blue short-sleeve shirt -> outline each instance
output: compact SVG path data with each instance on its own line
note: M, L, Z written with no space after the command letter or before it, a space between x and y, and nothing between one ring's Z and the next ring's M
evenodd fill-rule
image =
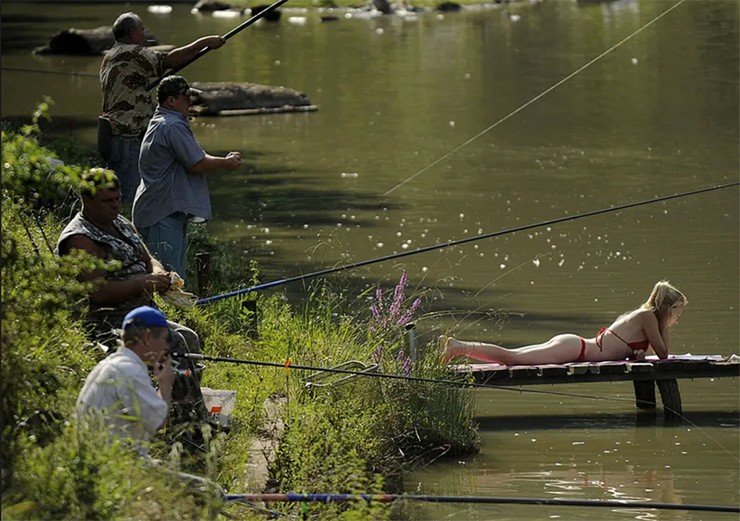
M207 220L212 218L211 203L205 174L190 173L189 169L207 155L194 137L186 117L178 112L158 106L144 136L139 157L139 168L141 175L141 182L137 190L133 207L133 221L136 226L142 228L150 227L164 218L177 212L183 212L191 218L195 217Z

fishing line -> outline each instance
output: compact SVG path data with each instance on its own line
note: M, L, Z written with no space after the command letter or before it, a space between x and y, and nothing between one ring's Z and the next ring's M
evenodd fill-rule
M436 379L367 371L363 372L344 369L300 365L292 363L288 366L292 369L363 376L386 379L408 381L423 383L440 384L458 387L463 387L495 389L524 393L550 395L575 398L585 398L610 401L629 401L626 399L621 399L610 397L603 397L570 393L522 388L514 388L506 386L499 386L485 383L465 382L453 380ZM202 354L173 352L171 356L177 358L186 358L196 360L231 363L239 365L250 365L281 368L286 369L286 363L280 362L270 362L211 356Z
M679 0L676 4L657 16L625 38L585 64L570 74L511 112L491 125L423 168L403 181L384 193L383 196L387 196L394 191L452 155L513 116L572 78L591 65L602 58L682 4L687 0Z
M223 35L222 39L227 40L256 22L288 1L289 0L278 0L236 27ZM177 73L203 56L213 50L211 47L206 47L192 58L184 63L167 71L160 77L146 86L144 88L148 91L158 85L164 77Z
M44 261L42 257L35 241L32 236L28 227L26 223L25 218L22 214L19 214L21 223L31 244L36 255L41 264L43 265Z
M307 494L294 493L280 494L228 494L224 496L225 501L294 502L319 502L326 503L356 501L388 503L403 500L442 503L513 504L547 506L576 506L633 509L642 508L665 510L675 510L736 513L740 512L740 507L736 506L666 503L643 501L540 498L488 496L446 496L424 495L390 494L333 494L329 493Z
M289 368L291 369L342 374L407 381L422 383L440 384L457 387L465 387L503 390L513 392L548 395L573 398L586 398L596 400L633 403L633 399L600 396L554 391L547 391L520 387L516 388L486 383L466 382L454 380L428 378L367 371L363 372L337 368L308 366L290 363ZM171 356L177 358L186 358L196 360L231 363L239 365L251 365L286 369L286 362L271 362L211 356L202 354L173 352ZM678 412L672 411L676 416L681 416Z
M321 270L303 275L299 275L253 286L234 291L197 300L195 305L202 305L248 293L266 289L297 281L305 280L342 271L353 269L368 265L463 244L480 240L566 222L646 205L724 189L739 186L740 182L734 182L685 192L614 206L530 224L446 242L402 252Z
M40 73L48 74L67 75L72 75L86 77L90 77L99 78L99 74L89 73L68 71L59 71L45 70L25 68L14 67L10 67L2 66L1 69L6 70L17 72Z
M34 220L38 227L42 236L43 240L52 256L56 254L55 253L47 236L46 235L44 228L41 222L37 213L31 212Z
M231 363L239 365L249 365L311 371L318 373L323 372L415 382L446 385L456 387L492 389L523 393L573 398L578 398L622 403L627 402L638 402L653 405L653 403L645 400L580 394L556 391L548 391L518 387L503 386L486 383L493 377L491 376L482 383L419 377L367 371L363 372L337 368L309 366L301 365L286 361L281 363L212 356L185 352L174 352L169 355L175 358L184 358L196 360ZM664 405L664 409L688 423L734 459L740 461L740 459L719 442L682 414L669 407Z

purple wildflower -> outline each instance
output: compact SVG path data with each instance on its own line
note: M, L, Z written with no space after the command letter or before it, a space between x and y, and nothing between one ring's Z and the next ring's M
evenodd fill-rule
M409 357L404 360L401 369L401 374L408 376L411 374L411 358Z
M370 331L374 333L380 331L385 331L397 326L402 326L410 322L421 302L417 297L410 308L404 310L404 293L408 278L407 273L403 271L398 283L395 288L393 296L390 302L386 302L381 289L377 288L375 292L375 302L370 306L371 314L371 320Z
M410 309L397 321L397 325L402 326L410 322L414 314L418 308L421 303L421 299L417 298L413 303Z
M379 344L374 350L372 354L372 357L375 363L378 364L382 358L382 357L384 353L384 348L382 344Z

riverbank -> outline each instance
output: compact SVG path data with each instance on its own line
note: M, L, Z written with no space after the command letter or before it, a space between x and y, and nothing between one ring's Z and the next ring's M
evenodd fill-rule
M414 317L416 298L404 296L406 283L403 275L393 294L348 296L319 283L303 306L293 307L279 294L257 299L258 325L244 303L255 300L255 295L227 299L206 307L179 309L160 303L167 316L198 331L206 355L243 360L240 364L208 363L202 385L238 393L227 434L205 431L202 450L193 450L172 426L159 435L151 453L167 467L206 476L233 493L260 492L249 488L248 465L256 463L249 451L268 423L285 425L275 437L277 449L268 473L271 492L399 493L406 472L440 457L477 450L471 393L467 389L401 380L358 378L306 387L307 373L293 366L325 367L356 360L386 374L450 378L438 364L434 348L423 350L415 361L409 356L404 325ZM74 417L74 403L83 380L98 359L96 351L86 342L77 307L90 287L75 282L78 274L101 264L87 257L55 259L46 245L54 239L75 206L69 190L79 186L83 165L71 165L64 150L51 150L38 143L38 128L33 124L19 131L3 129L3 327L2 408L4 421L2 486L4 519L216 518L224 507L216 496L205 502L172 481L164 467L153 467L118 445L107 445L105 437L89 431L80 436ZM385 519L393 516L393 507L365 503L311 506L309 517L332 518L352 510L354 518ZM282 513L303 515L301 505L287 505ZM264 403L285 402L278 412L265 410ZM238 511L241 519L260 518L259 512ZM214 269L226 271L229 257L226 253ZM279 368L250 365L255 361L278 363ZM253 281L258 278L258 269L253 265ZM49 108L43 106L36 120ZM199 236L201 246L210 243Z

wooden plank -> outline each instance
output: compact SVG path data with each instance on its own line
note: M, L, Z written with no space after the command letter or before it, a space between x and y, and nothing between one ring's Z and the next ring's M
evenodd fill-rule
M603 382L628 381L653 381L686 378L703 378L740 377L740 363L735 361L730 362L709 360L633 361L626 360L613 362L556 364L508 367L495 364L475 364L456 366L457 371L472 374L476 382L500 386Z
M544 378L564 377L568 375L568 369L566 366L557 364L548 364L544 365L537 366L538 370L538 376Z
M612 375L616 374L619 375L623 374L627 371L625 362L620 361L618 362L605 362L599 363L600 369L600 374L605 375Z
M571 364L567 365L570 375L581 375L589 373L589 366L592 364L584 363L580 363L576 364Z
M626 362L625 366L628 373L636 374L641 373L651 373L655 372L655 368L652 363L644 362Z
M500 368L484 371L473 371L472 374L476 382L484 384L488 383L495 384L502 381L509 381L510 379L509 371L507 367L502 367Z

